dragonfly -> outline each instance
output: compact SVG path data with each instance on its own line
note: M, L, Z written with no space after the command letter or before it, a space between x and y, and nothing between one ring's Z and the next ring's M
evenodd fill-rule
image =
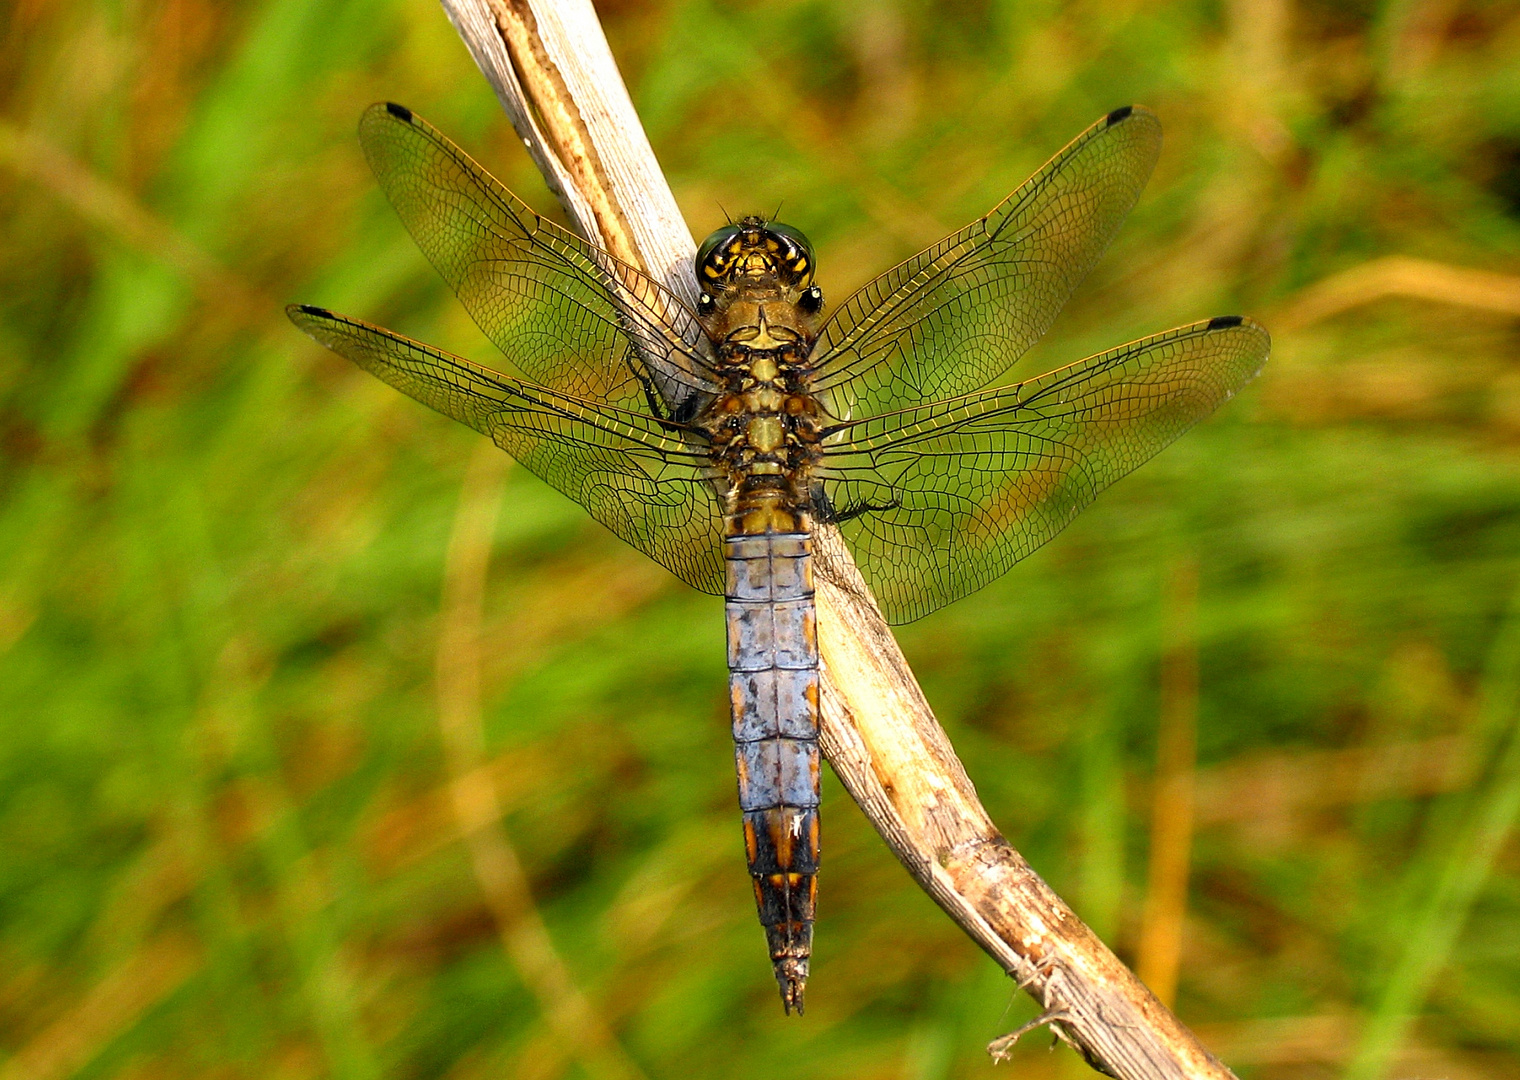
M871 281L831 311L815 278L815 248L799 229L755 215L728 222L695 252L696 303L534 211L432 126L401 105L379 103L362 116L359 140L379 183L415 240L513 370L505 373L357 319L307 304L287 308L297 328L423 404L468 425L694 589L724 596L732 728L746 859L784 1010L802 1012L813 941L819 865L819 664L812 567L817 529L839 529L886 620L911 622L984 586L1054 536L1100 493L1227 401L1260 371L1271 349L1267 331L1245 316L1221 316L1165 331L1020 382L990 387L1045 333L1133 207L1160 154L1161 124L1142 106L1121 107L1100 118L990 212Z

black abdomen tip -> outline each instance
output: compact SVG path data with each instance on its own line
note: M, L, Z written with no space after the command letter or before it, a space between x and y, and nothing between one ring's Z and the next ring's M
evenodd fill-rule
M785 1013L789 1015L794 1011L800 1016L804 1011L804 997L809 965L806 958L785 957L774 960L774 969L782 1000Z
M411 123L413 118L413 112L404 106L387 101L386 106L387 111L393 116L407 123Z
M1130 116L1133 112L1133 105L1128 105L1116 109L1112 111L1107 115L1106 120L1107 126L1112 126L1122 121Z
M1234 315L1228 316L1220 316L1212 318L1207 325L1207 329L1212 330L1228 328L1240 326L1244 321L1242 316Z

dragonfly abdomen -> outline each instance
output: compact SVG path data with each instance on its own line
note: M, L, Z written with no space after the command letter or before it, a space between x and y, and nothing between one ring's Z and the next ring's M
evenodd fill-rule
M757 534L726 539L727 622L732 722L746 850L761 923L765 929L785 1009L801 1011L811 952L819 849L818 657L811 566L812 540L808 532Z

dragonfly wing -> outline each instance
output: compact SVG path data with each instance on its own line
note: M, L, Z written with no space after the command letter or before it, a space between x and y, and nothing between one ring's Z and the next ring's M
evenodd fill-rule
M646 275L538 215L437 130L402 106L384 103L369 107L360 121L359 136L364 152L383 190L419 246L488 337L533 383L588 399L631 402L652 385L666 391L672 407L695 395L698 401L712 390L701 348L704 337L695 317L679 299ZM608 283L615 287L624 304L615 303Z
M707 474L708 455L695 441L701 437L688 426L516 380L375 326L316 307L294 305L287 309L292 321L307 334L418 401L481 432L536 475L584 507L600 523L700 591L723 592L722 532L715 493Z
M1232 316L1186 326L1103 353L1023 383L867 419L840 423L828 432L820 475L827 502L889 622L909 622L984 586L1055 535L1102 490L1143 463L1232 396L1259 371L1269 353L1269 336L1257 323Z
M1161 128L1155 114L1137 106L1114 111L1084 132L986 216L878 277L847 300L822 329L816 349L816 389L830 395L830 407L837 416L871 416L960 395L980 388L1013 365L1048 329L1061 308L1107 247L1140 194L1159 155Z

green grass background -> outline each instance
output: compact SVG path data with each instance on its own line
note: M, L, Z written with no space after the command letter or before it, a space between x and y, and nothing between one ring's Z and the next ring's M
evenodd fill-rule
M821 282L833 298L983 211L1095 118L1131 100L1158 110L1168 134L1158 173L1113 249L1021 371L1034 373L1137 336L1217 313L1248 312L1275 332L1264 377L1214 418L1112 490L1055 541L981 593L900 632L901 643L1001 830L1124 957L1139 943L1168 580L1198 565L1198 804L1178 1012L1245 1077L1520 1077L1520 605L1520 308L1463 277L1434 301L1405 286L1307 315L1304 299L1388 255L1504 275L1520 274L1520 8L1493 0L744 0L601 4L615 54L694 233L775 204L818 244ZM352 131L371 100L397 99L429 118L535 205L559 214L440 9L425 0L8 0L0 20L0 1078L587 1076L505 954L450 809L433 683L445 549L476 436L397 394L296 334L279 309L288 300L326 304L493 363L493 353L405 235L366 171ZM682 586L521 470L508 472L485 594L485 748L539 912L575 981L647 1077L980 1077L991 1073L981 1047L1034 1009L917 889L832 778L826 778L821 915L806 1017L782 1016L745 879L726 730L721 605ZM1034 1038L1004 1075L1082 1076L1079 1060Z

